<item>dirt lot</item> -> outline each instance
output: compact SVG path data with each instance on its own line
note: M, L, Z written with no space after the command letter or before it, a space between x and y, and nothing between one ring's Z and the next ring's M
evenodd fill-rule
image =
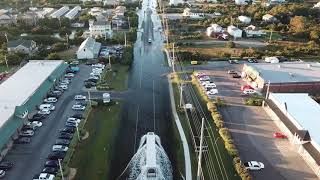
M265 169L261 171L252 172L254 179L265 180L280 180L285 179L292 180L313 179L317 179L316 175L312 171L298 154L287 140L275 139L273 137L273 133L280 130L277 127L263 109L262 107L246 106L243 103L243 97L241 96L240 87L244 82L240 79L233 79L225 72L229 69L234 69L239 70L241 65L231 65L225 62L217 62L202 66L197 66L197 69L205 69L212 74L212 80L216 83L220 96L224 99L227 104L228 105L220 110L228 127L231 131L243 162L254 160L263 162L265 165Z

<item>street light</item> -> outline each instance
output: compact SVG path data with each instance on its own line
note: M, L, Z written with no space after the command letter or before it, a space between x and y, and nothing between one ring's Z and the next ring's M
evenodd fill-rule
M62 178L62 180L64 180L63 172L61 163L61 159L58 159L59 166Z
M78 139L80 141L79 129L78 128L78 123L76 121L76 127Z

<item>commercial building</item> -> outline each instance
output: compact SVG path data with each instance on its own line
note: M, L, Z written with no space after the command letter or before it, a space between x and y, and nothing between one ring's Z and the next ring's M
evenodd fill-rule
M101 37L104 38L108 37L112 37L112 29L111 24L110 22L105 20L103 21L94 21L90 20L89 23L89 29L91 37L97 38Z
M81 10L81 7L80 6L76 6L68 12L65 16L67 18L71 20L75 18Z
M68 6L64 6L62 7L58 10L54 12L49 16L52 18L59 18L65 14L69 11L69 7Z
M320 114L320 105L305 93L270 93L268 100L266 101L268 106L264 107L267 112L281 130L288 138L293 147L302 157L315 173L320 178L320 126L319 120Z
M77 59L93 59L98 58L99 53L101 48L101 43L95 41L93 38L89 37L84 41L83 41L79 48L77 52Z
M17 138L19 131L29 115L33 113L36 109L36 106L40 104L54 84L64 73L68 65L61 60L57 61L52 60L48 61L44 60L35 60L28 63L0 85L0 150L1 148L0 161L12 146L13 140Z
M258 63L244 64L243 69L242 76L253 86L257 88L263 92L267 92L268 83L270 82L269 88L270 92L315 92L320 90L320 63L310 62L285 62L283 63Z

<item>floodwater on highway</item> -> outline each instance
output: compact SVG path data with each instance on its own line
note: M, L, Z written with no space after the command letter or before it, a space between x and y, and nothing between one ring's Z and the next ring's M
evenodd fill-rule
M111 166L109 179L117 179L121 173L125 170L127 165L137 150L141 136L149 132L154 132L161 137L161 143L171 162L173 170L173 179L177 179L180 174L176 169L176 144L174 136L174 125L171 114L169 91L168 86L167 75L170 71L169 67L164 66L164 56L162 51L163 43L163 39L159 30L161 24L159 19L155 12L148 11L145 15L143 11L148 7L146 0L144 0L142 10L139 11L139 26L143 23L144 27L139 28L137 36L137 41L134 47L134 62L129 73L128 86L129 98L125 99L125 103L122 110L118 132L115 136L113 144ZM148 43L148 39L152 39L152 43ZM125 175L120 179L126 179Z

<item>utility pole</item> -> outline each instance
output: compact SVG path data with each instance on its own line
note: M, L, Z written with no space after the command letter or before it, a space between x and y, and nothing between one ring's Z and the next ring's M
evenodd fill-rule
M166 33L167 31L166 35L167 47L169 46L169 39L168 41L169 37L169 31L168 20L166 19L165 18L166 22L166 26L167 28Z
M90 89L89 91L88 89L88 96L90 108L92 106L91 99Z
M61 21L60 17L58 18L60 29L62 25L61 26Z
M271 29L270 37L269 38L269 42L271 42L272 41L273 29Z
M262 103L262 107L266 106L265 105L265 101L268 99L269 95L270 84L270 80L269 79L267 86L267 90L266 94L265 99Z
M182 97L183 93L183 83L180 83L180 101L179 105L181 109L182 105L182 101L183 95Z
M130 17L128 17L128 21L129 29L129 31L131 27L130 22Z
M4 57L7 69L9 69L7 58L7 55L5 53Z
M6 31L5 34L4 34L7 42L8 44L8 39Z
M66 38L68 46L69 44L69 37L67 32L66 34Z
M61 163L61 159L58 159L59 166L61 174L62 180L64 180L63 170L62 167Z
M197 180L200 180L201 178L201 167L202 153L203 139L204 123L204 118L202 118L201 132L200 143L200 148L198 162L197 178Z
M127 44L126 33L124 35L124 41L125 39L124 45L126 48Z
M111 66L111 58L109 54L109 61L110 71L112 67Z
M172 60L172 64L173 72L175 72L175 43L173 43L173 48L172 53L173 51Z

